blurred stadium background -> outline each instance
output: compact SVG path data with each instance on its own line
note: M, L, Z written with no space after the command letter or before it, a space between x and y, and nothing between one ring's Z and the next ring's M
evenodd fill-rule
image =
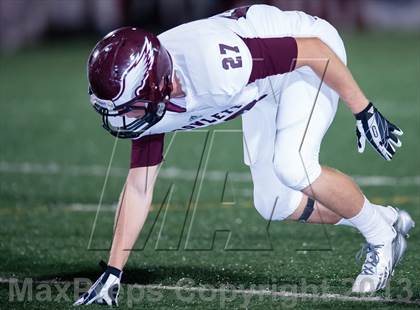
M209 16L233 7L258 3L264 3L277 6L285 10L300 10L326 19L338 27L357 30L380 29L412 30L420 28L420 1L416 0L275 0L260 1L227 0L78 0L0 0L0 45L3 50L14 50L36 43L56 33L77 34L94 32L105 33L122 25L140 25L158 30L163 30L184 22Z
M321 155L321 162L353 175L375 203L388 203L409 210L420 223L420 91L420 0L288 0L254 1L183 0L0 0L0 221L0 308L64 309L71 304L72 292L67 292L69 300L10 300L10 278L71 281L77 277L95 278L99 275L98 260L107 258L107 251L86 251L99 201L101 206L93 236L93 249L107 249L112 234L113 212L128 169L129 141L119 141L103 197L101 195L114 141L100 126L100 120L88 103L85 63L92 47L104 34L117 27L128 25L140 26L158 33L183 22L206 17L234 7L256 3L273 4L284 10L302 10L329 20L343 35L348 52L349 66L364 89L385 114L405 131L402 149L391 163L384 162L370 149L362 155L356 153L353 116L342 104L335 121L326 137ZM322 293L347 294L352 279L360 268L353 258L362 241L360 234L345 228L310 226L294 223L271 223L267 236L267 225L252 207L252 185L247 167L242 163L241 122L237 120L215 128L213 149L207 148L205 132L181 133L175 137L158 182L153 209L145 229L151 232L149 241L142 235L125 273L125 283L176 285L181 278L191 278L196 285L251 287L255 284L277 285L305 293L300 281L318 286L326 280L329 288ZM398 270L390 290L379 295L395 299L420 300L420 275L418 267L419 233L414 230L406 259ZM218 308L219 293L210 301L195 295L190 303L183 302L169 290L159 302L143 298L138 304L147 309L209 309ZM299 299L286 304L299 308L396 308L398 304L378 302L313 299ZM255 309L271 309L283 304L282 298L274 300L269 296L251 299L249 307ZM200 193L193 187L202 152L210 158ZM243 300L236 298L224 306L229 309L243 308ZM254 251L225 251L227 231L234 232L227 247L231 250L247 248ZM183 222L194 237L186 245ZM194 206L195 220L191 221L191 210ZM128 299L122 298L122 306L128 306ZM225 187L227 170L231 179ZM53 287L52 294L59 294ZM417 305L401 305L407 308Z

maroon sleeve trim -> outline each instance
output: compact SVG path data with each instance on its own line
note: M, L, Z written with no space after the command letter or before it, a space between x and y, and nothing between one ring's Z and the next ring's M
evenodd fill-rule
M178 106L175 104L171 102L167 102L166 105L166 110L169 111L173 112L180 113L186 112L186 109L182 107Z
M135 168L153 166L160 164L163 160L164 140L164 134L158 134L154 135L148 135L136 140L132 140L131 161L130 168Z
M297 44L295 38L291 37L281 37L279 38L242 38L250 51L253 61L252 71L249 79L248 84L252 83L259 79L263 79L267 77L279 74L282 74L293 71L295 69L298 52Z

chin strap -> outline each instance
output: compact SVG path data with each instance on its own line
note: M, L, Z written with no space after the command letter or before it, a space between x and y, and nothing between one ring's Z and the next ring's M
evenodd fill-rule
M302 215L299 217L298 221L302 223L306 223L309 218L312 214L314 210L314 206L315 202L313 199L309 198L308 199L308 200L304 210L303 211Z

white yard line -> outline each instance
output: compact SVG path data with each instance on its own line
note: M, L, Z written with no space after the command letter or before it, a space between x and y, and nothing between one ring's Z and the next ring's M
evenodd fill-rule
M243 289L234 289L195 287L162 286L160 285L136 285L133 286L145 289L155 289L177 291L181 290L184 291L210 292L217 293L223 292L238 295L244 295L265 296L278 297L307 299L331 300L361 302L389 302L393 303L416 304L420 304L420 300L395 299L379 297L364 297L350 296L339 294L326 293L322 294L298 293L283 291L279 291Z
M49 175L80 176L105 177L107 172L108 167L96 165L82 166L68 166L55 163L42 164L38 163L16 163L4 161L0 161L0 173L13 173L33 175ZM385 186L420 186L420 175L399 177L389 176L363 176L357 175L353 177L360 186L368 186L372 187ZM165 179L189 181L193 181L197 174L195 170L186 170L174 167L162 168L159 173L159 178ZM250 172L229 172L229 179L231 182L244 183L252 182ZM224 181L226 177L226 171L210 170L205 173L205 180L216 182ZM109 176L114 177L126 177L128 169L113 167L109 171Z
M12 162L0 161L0 172L5 173L31 174L48 175L55 175L78 176L105 176L107 171L107 167L105 166L94 165L84 166L75 166L61 165L57 163L49 163L45 164L24 162L25 163L16 163ZM122 177L127 175L127 169L113 168L111 166L110 172L110 176Z
M97 212L98 208L98 204L92 204L72 203L74 204L60 205L61 206L71 211L80 212ZM117 208L117 204L113 204L111 205L105 204L107 205L101 205L101 212L114 212Z
M321 294L303 293L297 293L285 291L256 290L254 289L238 289L216 288L196 287L176 286L154 285L145 285L133 284L132 287L145 290L183 291L192 292L223 293L227 293L234 296L239 295L264 296L302 299L325 300L331 300L353 302L371 302L382 303L409 304L420 305L420 300L396 299L386 298L379 296L350 296L341 294L325 293ZM75 284L72 282L68 281L47 280L43 281L32 281L32 284L48 284L52 285L57 284L64 285ZM23 280L0 278L0 284L9 284L24 283Z

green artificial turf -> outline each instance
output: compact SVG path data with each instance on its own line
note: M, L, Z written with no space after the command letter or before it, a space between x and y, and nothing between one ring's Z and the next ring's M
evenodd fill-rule
M203 180L200 193L195 185L194 174L203 169L202 156L209 156L208 170L250 175L243 162L240 119L217 127L218 131L182 133L167 136L165 141L175 138L163 166L165 172L175 168L183 173L158 179L152 211L125 271L121 306L154 309L212 309L225 308L276 309L280 308L315 309L411 308L415 305L393 303L254 296L249 302L240 294L231 300L219 292L210 297L187 291L183 300L176 291L149 289L133 301L127 295L131 284L176 286L192 280L193 285L217 288L262 289L300 293L316 293L349 295L351 283L361 267L353 258L363 241L359 233L346 227L278 222L267 224L252 207L252 182L246 181L236 182L228 177L228 187L223 179L211 180L211 175ZM34 279L33 297L20 301L11 299L14 286L8 283L0 284L1 308L18 309L65 309L74 300L72 285L67 292L67 298L42 302L43 294L36 291L38 281L57 279L71 283L77 278L95 279L101 271L97 264L100 259L106 260L112 234L113 209L124 181L129 159L129 142L119 140L92 240L91 249L87 248L114 141L100 126L100 120L88 103L85 69L86 58L94 41L71 41L51 43L0 58L0 223L0 278ZM415 177L420 175L420 116L419 87L420 83L418 34L369 33L345 35L350 67L365 91L383 113L404 130L403 146L392 162L384 162L368 146L364 155L356 154L354 118L341 103L336 119L322 144L321 162L355 176ZM408 297L412 300L420 300L420 274L417 260L420 249L420 234L416 228L409 239L409 248L387 291L376 295L398 300ZM416 221L420 223L419 186L415 183L390 186L363 186L365 193L374 202L391 204L409 211ZM212 150L206 142L208 135L215 138ZM51 289L52 298L60 296L56 288ZM172 185L172 198L166 199Z

